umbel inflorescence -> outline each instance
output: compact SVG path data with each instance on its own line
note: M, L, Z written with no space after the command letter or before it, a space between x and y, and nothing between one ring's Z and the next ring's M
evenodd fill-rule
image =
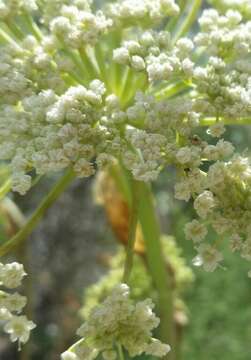
M0 293L0 321L3 326L4 331L9 334L12 342L18 341L19 347L28 341L30 335L30 331L35 328L35 324L31 321L27 319L26 315L20 315L20 314L25 306L27 301L26 297L21 295L17 292L13 291L20 286L23 278L27 275L24 270L23 265L16 262L5 264L0 263L0 284L1 288Z
M87 321L78 329L77 334L83 338L79 341L61 356L62 360L89 360L94 359L101 353L104 360L110 360L117 359L117 353L121 345L127 351L130 357L134 357L143 353L157 357L162 357L170 351L170 346L162 343L159 340L152 337L152 332L159 324L159 320L153 312L153 302L149 299L134 304L130 297L129 287L125 284L119 284L112 290L111 295L106 298L103 303L95 307L91 312Z
M186 239L192 240L199 255L193 261L208 271L214 271L223 261L219 242L206 242L208 227L212 227L220 239L228 235L231 251L238 251L243 258L251 261L251 165L247 155L235 153L234 145L222 138L228 124L249 124L251 112L251 9L249 0L211 0L203 2L204 9L199 16L198 27L193 27L194 15L201 1L190 2L169 0L123 0L102 2L100 7L88 0L0 0L0 159L8 163L10 168L12 189L23 195L30 189L37 176L69 169L78 177L89 177L99 169L116 162L122 164L137 181L150 182L156 180L160 172L168 166L176 167L175 198L193 202L197 217L185 226ZM92 312L89 320L78 332L82 339L63 355L64 360L94 359L99 352L107 359L116 358L114 344L123 346L131 356L144 353L162 357L170 348L152 337L152 331L159 323L152 311L152 304L148 301L134 305L129 298L128 287L120 284L102 305ZM24 297L2 291L1 296L1 319L6 321L5 329L13 341L26 342L34 325L23 316L16 316L26 303ZM18 285L24 273L20 265L0 265L0 275L3 286L12 288ZM7 282L6 273L8 266L21 276L15 286Z
M0 158L9 162L12 175L12 189L22 194L26 193L32 185L33 177L69 168L79 177L86 177L94 174L96 170L117 161L127 168L136 180L148 182L156 179L160 171L170 165L177 168L176 198L185 201L193 200L198 218L187 224L185 231L187 238L193 240L198 256L195 261L209 271L216 269L223 259L217 244L206 242L208 225L221 237L229 235L231 251L238 251L243 258L251 261L251 168L248 156L235 153L233 145L222 138L227 123L247 123L251 113L251 68L250 64L251 42L250 6L248 1L209 1L215 8L207 6L199 18L199 31L194 35L184 37L187 29L179 25L179 13L187 12L172 0L123 0L106 3L98 10L90 0L0 0L0 38L1 42L0 67ZM192 26L192 17L186 20Z

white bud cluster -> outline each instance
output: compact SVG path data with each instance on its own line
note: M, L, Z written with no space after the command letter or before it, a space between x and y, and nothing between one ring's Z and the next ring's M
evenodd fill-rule
M63 5L60 11L60 16L55 17L51 20L50 25L51 32L68 47L78 48L82 48L88 44L93 45L98 41L99 37L105 33L112 25L112 20L105 17L104 13L100 10L95 14L90 11L80 10L77 6L71 5L69 6Z
M194 220L185 226L185 232L187 239L192 239L196 245L199 242L204 241L207 234L207 226L210 224L219 236L230 235L230 249L233 251L239 251L241 256L250 261L251 259L251 229L250 225L251 219L251 193L250 189L251 179L251 166L247 158L235 155L228 162L218 161L209 166L207 174L205 174L204 189L200 191L191 191L191 187L189 187L189 177L182 182L188 187L184 190L184 199L187 191L190 196L195 196L194 207L201 220ZM205 252L210 256L215 257L216 265L211 267L203 266L210 271L214 270L218 262L223 259L219 254L215 247L204 246L195 248L199 251ZM200 258L204 258L200 253ZM178 196L180 199L180 192Z
M227 58L235 56L239 57L242 55L246 55L250 52L251 42L250 38L251 26L251 22L241 23L242 17L238 11L228 10L225 15L221 15L214 9L206 9L199 20L201 31L195 38L195 43L200 46L206 47L209 54L223 58Z
M169 80L172 76L183 75L184 78L190 78L193 73L194 63L191 61L190 56L194 46L192 41L187 38L182 38L178 40L175 46L171 46L171 35L167 32L162 32L146 31L148 32L143 32L138 41L132 40L124 42L123 46L114 50L113 55L114 61L120 64L129 66L138 71L146 71L150 82L160 80Z
M24 11L28 12L32 12L37 10L38 8L37 4L37 0L0 0L0 19L12 18L20 12Z
M0 132L2 143L0 150L0 159L11 160L11 167L13 175L12 185L13 189L21 194L25 193L31 185L31 178L27 173L33 167L39 175L54 171L58 171L71 165L79 177L91 176L95 172L91 161L97 153L97 147L102 148L102 143L106 143L106 133L98 123L102 116L104 101L103 97L105 90L104 85L98 80L93 80L87 89L81 85L71 87L61 96L56 95L51 89L24 98L18 111L15 107L8 106L1 114L2 122Z
M149 26L154 25L158 23L168 16L177 16L179 12L179 8L174 0L120 0L108 6L108 12L111 17L117 22L125 26L133 24L144 26Z
M139 92L136 96L135 103L126 110L127 121L133 125L135 121L139 120L145 130L136 129L129 127L127 131L127 139L134 150L126 149L122 154L122 158L127 168L131 170L136 179L144 181L152 181L156 179L162 167L169 163L175 162L176 152L176 130L178 129L184 135L189 136L193 127L197 125L197 122L193 123L193 120L197 117L196 113L192 111L192 102L183 100L163 101L158 102L151 96L145 95ZM197 148L194 148L193 161L198 161L198 157Z
M250 19L251 17L251 5L250 0L210 0L210 3L217 8L223 13L227 11L225 10L231 9L239 11L243 16L244 17Z
M161 357L165 356L170 350L170 346L162 343L158 340L152 337L152 332L159 324L159 320L153 312L154 305L150 299L145 300L134 304L130 297L129 287L125 284L120 284L114 288L111 294L105 299L103 303L96 307L92 310L87 321L81 326L76 333L83 338L60 356L62 360L87 360L95 359L101 353L104 359L117 359L115 344L121 346L129 353L129 356L133 357L144 353L151 356Z
M92 0L58 0L54 1L48 0L43 0L43 5L42 22L46 24L47 25L49 24L51 20L59 15L61 10L64 5L68 6L72 6L76 7L81 11L91 12L91 6L93 2Z
M217 57L210 57L206 67L196 67L193 74L193 79L196 86L197 96L199 93L200 97L196 100L196 110L210 116L221 116L227 118L236 118L250 116L251 112L250 104L251 98L251 70L247 60L239 60L230 64Z
M28 341L30 335L30 331L35 328L35 324L31 321L28 320L26 316L20 314L25 306L27 301L26 296L21 296L18 292L11 293L5 290L0 290L0 321L4 323L4 331L9 334L12 342L18 341L19 347ZM23 265L15 262L4 265L5 264L0 263L0 284L2 288L11 290L15 289L20 286L22 281L23 277L27 275L23 269Z

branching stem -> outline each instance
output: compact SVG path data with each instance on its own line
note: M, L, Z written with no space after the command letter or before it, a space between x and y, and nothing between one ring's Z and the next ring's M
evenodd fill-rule
M71 183L75 176L72 170L68 170L60 179L54 186L49 193L44 199L32 215L28 220L22 229L12 238L5 243L0 247L0 256L4 256L24 242L28 237L48 209L54 202L63 192L67 187Z

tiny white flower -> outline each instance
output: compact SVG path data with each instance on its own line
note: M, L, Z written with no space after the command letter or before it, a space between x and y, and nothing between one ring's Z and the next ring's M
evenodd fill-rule
M0 321L4 321L11 320L9 319L13 316L12 315L5 307L0 307Z
M208 128L207 133L211 135L213 137L221 137L226 130L223 122L216 122L215 124L211 125L209 129Z
M198 256L193 260L193 264L196 266L203 266L204 270L209 272L213 272L219 265L219 264L223 259L223 257L221 253L214 247L208 244L202 244L196 249L198 252Z
M216 205L213 193L211 191L207 191L208 190L205 191L199 195L197 197L194 202L194 207L200 217L204 219L209 215L211 211L215 206Z
M175 184L175 198L179 200L182 200L189 201L189 200L191 196L191 191L190 186L188 181L181 181Z
M176 157L179 163L184 164L188 163L190 162L192 158L191 149L187 146L188 147L183 147L179 149L176 155Z
M25 343L28 341L30 335L30 331L36 327L36 326L33 322L28 320L26 316L12 316L11 318L4 327L4 331L9 334L12 342L18 341L20 343L18 344Z
M22 282L23 277L27 275L25 271L24 270L23 265L16 262L15 262L4 265L0 270L0 279L4 286L11 289L16 288L21 285L21 280Z
M205 225L196 220L193 220L193 221L185 225L185 233L186 237L188 240L192 240L195 242L199 242L203 240L207 234L207 229Z

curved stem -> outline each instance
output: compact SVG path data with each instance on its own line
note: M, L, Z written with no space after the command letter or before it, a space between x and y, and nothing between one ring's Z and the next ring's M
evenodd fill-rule
M138 197L139 193L138 188L138 182L132 179L131 181L132 183L132 205L130 211L130 219L128 237L127 250L125 263L124 268L123 281L124 283L128 283L131 272L133 265L134 248L136 237L136 232L138 220L138 215L139 201Z
M0 256L3 256L7 254L25 241L30 234L48 209L55 201L61 194L71 182L75 176L72 170L68 170L60 179L54 186L46 197L41 203L21 230L12 238L5 243L0 247Z

